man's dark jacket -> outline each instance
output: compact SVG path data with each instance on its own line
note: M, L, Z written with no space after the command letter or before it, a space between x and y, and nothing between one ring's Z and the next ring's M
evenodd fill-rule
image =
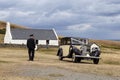
M35 40L33 38L29 38L27 41L27 48L32 49L36 48L35 47Z

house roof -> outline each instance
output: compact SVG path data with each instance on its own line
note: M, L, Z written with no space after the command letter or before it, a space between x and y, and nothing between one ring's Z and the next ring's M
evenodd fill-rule
M57 37L53 29L48 29L50 30L46 29L11 29L11 34L13 39L24 39L22 40L27 39L28 39L30 34L33 34L35 38L35 39L42 40L57 40Z

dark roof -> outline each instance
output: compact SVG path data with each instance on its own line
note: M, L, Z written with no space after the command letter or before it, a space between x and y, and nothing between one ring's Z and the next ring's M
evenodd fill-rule
M57 40L56 34L55 34L53 29L48 29L50 30L46 29L11 29L11 34L13 39L24 39L22 40L28 39L30 34L33 34L35 38L35 39L42 40Z

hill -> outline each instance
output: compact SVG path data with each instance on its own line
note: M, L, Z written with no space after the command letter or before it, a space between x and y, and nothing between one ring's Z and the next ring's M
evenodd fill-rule
M6 22L4 21L0 21L0 43L3 43L5 31L6 26ZM21 26L16 24L10 23L10 25L12 28L16 28L27 29L27 27Z
M10 23L11 27L14 28L19 28L26 29L28 27L18 25L16 24ZM4 21L0 21L0 29L5 29L6 25L6 22Z
M107 48L120 49L120 41L116 41L108 40L92 40L91 38L90 42L94 42L100 46L100 47Z

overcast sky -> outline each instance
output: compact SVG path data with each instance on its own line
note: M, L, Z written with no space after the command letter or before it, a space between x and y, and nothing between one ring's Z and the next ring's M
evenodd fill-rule
M58 34L58 35L67 36L71 36L87 38L98 39L120 39L120 0L0 0L0 20L5 21L9 21L9 22L24 26L31 27L29 28L45 29L49 29L54 28Z

